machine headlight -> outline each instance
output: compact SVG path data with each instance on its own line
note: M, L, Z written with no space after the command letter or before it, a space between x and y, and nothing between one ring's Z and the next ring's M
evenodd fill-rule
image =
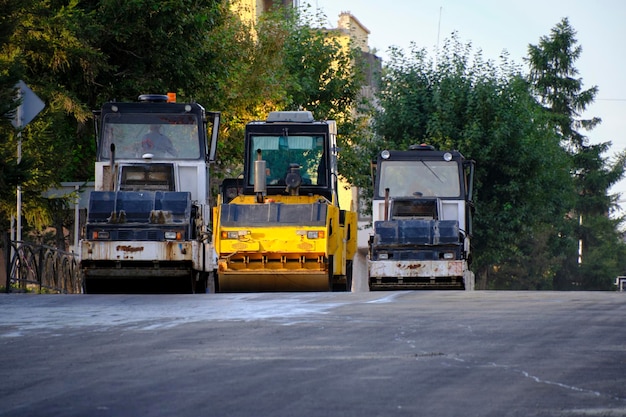
M166 231L164 234L165 239L168 240L181 240L182 238L182 234L181 232L171 231Z
M320 239L324 238L325 234L325 232L323 231L307 231L307 238L310 239Z
M455 256L454 253L448 252L444 253L443 254L443 259L448 260L453 260Z
M390 157L390 153L389 150L383 150L381 153L381 157L384 159L388 159Z
M378 255L378 259L381 260L388 260L388 253L379 253Z
M239 239L246 236L250 234L251 233L247 230L239 230L235 231L222 231L221 234L222 239Z
M238 239L238 235L237 231L223 231L222 234L221 233L223 239Z
M94 231L93 234L93 238L94 240L99 239L109 239L110 237L110 235L108 231Z
M445 154L444 152L443 158L445 161L449 161L448 162L452 160L452 156L451 153L447 152Z

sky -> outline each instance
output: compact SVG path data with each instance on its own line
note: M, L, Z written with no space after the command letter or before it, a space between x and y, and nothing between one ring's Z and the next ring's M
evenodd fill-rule
M474 51L482 50L483 58L498 63L502 51L508 51L509 60L522 66L523 70L528 70L522 58L527 57L528 45L538 45L541 37L550 35L551 30L566 16L571 26L577 33L578 45L582 47L582 53L575 65L583 82L583 90L596 86L599 90L595 101L581 117L586 118L599 117L603 122L591 131L583 132L592 144L611 142L611 148L604 156L609 158L626 148L626 3L621 0L528 0L522 1L495 0L300 0L301 5L308 3L328 17L326 27L336 27L339 13L350 12L370 31L369 45L385 63L389 46L399 47L408 52L411 43L432 53L455 31L462 43L471 42ZM622 215L626 213L626 178L609 190L621 194Z

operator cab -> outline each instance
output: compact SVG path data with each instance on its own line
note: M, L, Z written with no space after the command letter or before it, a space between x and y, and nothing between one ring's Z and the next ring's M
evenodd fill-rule
M202 114L195 112L187 111L180 105L176 106L171 103L154 103L154 112L143 111L137 112L131 110L137 103L107 103L102 113L102 139L99 144L98 155L98 161L107 161L111 159L111 144L115 146L115 158L121 159L140 160L146 157L155 160L199 160L203 158L206 152L206 139L199 130L197 126L202 126ZM168 106L164 110L172 113L156 113L157 107Z
M471 228L471 220L469 214L465 215L464 203L472 201L472 189L473 161L468 161L457 151L439 151L430 145L413 145L407 150L402 151L392 150L384 150L380 152L375 165L376 171L373 210L375 220L398 220L402 219L413 220L459 220L462 229Z
M336 163L337 152L336 141L336 125L334 121L315 121L311 112L305 111L285 112L271 112L266 121L251 122L246 126L245 167L243 178L243 194L272 195L320 195L331 201L336 193L337 172Z

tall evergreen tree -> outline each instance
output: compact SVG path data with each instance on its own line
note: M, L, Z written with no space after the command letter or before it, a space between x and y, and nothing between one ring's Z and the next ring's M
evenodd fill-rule
M598 118L582 119L581 115L596 98L598 86L583 89L583 80L578 75L575 63L582 53L582 47L577 44L576 32L565 17L552 30L549 36L541 37L538 45L529 45L527 61L530 67L530 85L549 116L548 124L554 130L562 145L569 152L572 168L571 173L575 187L575 199L566 217L557 221L563 238L570 243L557 246L557 250L567 250L562 254L563 264L555 278L554 289L607 289L611 287L614 277L626 268L622 257L624 249L617 230L620 221L610 219L609 215L615 207L617 196L608 195L608 189L624 176L625 152L620 153L612 164L601 155L609 149L610 142L591 145L583 130L590 131L602 121Z

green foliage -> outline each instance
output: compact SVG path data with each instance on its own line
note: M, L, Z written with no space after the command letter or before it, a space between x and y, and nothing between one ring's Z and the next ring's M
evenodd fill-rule
M310 20L304 24L294 24L284 46L284 69L290 76L290 81L287 92L290 101L287 106L288 110L306 109L312 111L317 118L335 119L340 123L349 117L348 109L352 107L359 91L361 80L357 65L358 55L355 49L344 49L335 33L314 29L314 20ZM312 17L302 16L302 18L314 19Z
M583 83L581 78L574 78L579 74L574 64L582 52L582 47L577 45L576 32L569 24L569 19L565 18L551 30L551 35L542 37L538 45L529 45L527 61L530 67L530 78L534 91L548 111L552 118L552 123L558 128L563 140L575 150L587 145L587 138L575 128L580 127L591 131L601 120L597 118L582 120L577 119L589 104L593 103L598 91L596 86L586 90L582 90Z
M324 19L323 15L309 15L305 13L297 16L297 21L293 21L283 48L284 57L282 67L285 72L287 81L287 101L284 110L310 110L317 119L337 120L339 153L338 164L339 171L348 182L357 186L367 183L369 176L369 164L363 163L371 153L367 138L371 134L366 124L366 115L354 113L367 70L363 55L357 48L349 44L347 48L343 46L339 34L335 32L317 29Z
M6 146L15 143L14 141L0 143L0 230L6 230L9 226L9 218L16 210L16 194L17 186L29 180L31 176L30 174L33 167L33 161L28 158L23 158L18 165L16 155L16 147Z
M82 82L81 74L88 73L101 55L88 44L88 38L81 37L77 31L84 16L77 6L77 1L61 4L32 0L17 5L9 1L11 7L2 9L0 20L14 22L10 30L2 32L0 56L0 85L2 108L5 117L11 117L11 107L15 104L16 92L13 88L18 79L22 79L46 104L45 108L21 133L23 161L29 164L28 176L20 179L23 191L23 213L29 226L42 227L50 222L51 215L41 193L80 170L81 165L69 165L78 155L76 135L79 126L89 118L91 113L87 106L78 99L79 92L88 90ZM3 123L0 127L5 153L17 150L17 136L12 126ZM16 211L15 192L10 196L0 196L0 213L4 221Z
M310 110L317 119L337 119L341 145L355 141L349 132L354 132L354 118L347 110L354 104L361 86L362 78L359 68L360 62L355 50L345 50L337 40L335 34L312 28L319 16L311 16L305 11L301 15L289 10L278 8L261 16L256 27L250 27L232 15L212 34L210 42L218 49L223 45L227 44L229 49L217 55L228 69L228 76L221 79L217 84L220 107L224 115L219 151L218 171L216 176L237 176L241 171L241 165L245 124L250 121L264 119L271 110ZM348 171L345 158L339 165Z
M113 98L120 100L135 100L138 95L148 92L178 91L193 97L206 86L207 77L212 71L210 60L213 51L207 48L206 36L218 23L226 9L222 1L169 0L156 2L149 0L137 0L121 2L116 0L101 0L94 3L88 11L90 25L83 26L83 33L96 49L102 53L104 64L99 67L94 80L99 87L96 91L95 100L86 100L89 104L94 105ZM95 30L95 35L88 35Z

